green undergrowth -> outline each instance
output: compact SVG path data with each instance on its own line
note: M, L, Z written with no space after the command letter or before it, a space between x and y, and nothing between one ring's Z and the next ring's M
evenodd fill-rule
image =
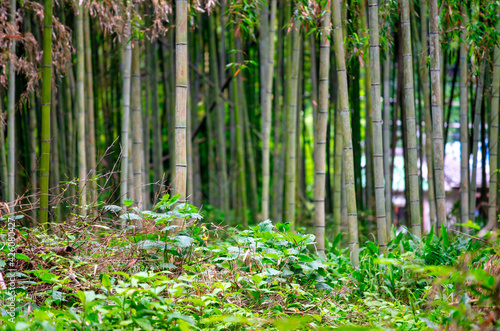
M441 229L440 236L429 235L421 240L409 234L394 233L386 255L379 255L378 246L372 242L367 242L360 252L360 267L355 269L350 265L348 249L340 247L341 235L329 243L325 256L316 255L314 235L292 232L290 225L266 221L244 230L204 223L196 208L189 205L177 206L176 199L165 196L152 211L142 211L129 205L125 210L117 206L106 206L101 216L85 222L70 221L47 232L22 228L17 232L14 265L9 259L9 246L3 245L2 272L6 284L15 275L15 286L4 290L0 329L5 330L325 330L338 328L346 330L371 329L421 330L432 329L475 329L500 327L498 319L500 296L498 242L491 237L482 239L467 235L450 235L446 228ZM186 229L173 234L177 219L185 220ZM12 315L5 304L13 301L16 308ZM1 234L5 242L9 238L6 227ZM118 230L116 224L122 223L127 227Z

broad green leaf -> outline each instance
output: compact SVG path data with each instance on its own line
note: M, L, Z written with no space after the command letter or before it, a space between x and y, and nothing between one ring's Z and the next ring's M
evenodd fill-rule
M441 238L443 239L443 243L445 247L449 247L449 238L448 234L447 229L443 224L441 227Z
M110 277L106 274L103 274L102 279L102 284L104 287L109 289L110 288L112 284L111 283Z
M128 207L129 207L135 202L131 199L124 199L123 202L127 208Z
M146 318L136 318L138 319L134 319L134 320L142 329L147 330L152 330L152 326L150 320Z
M194 240L193 238L186 236L182 235L180 236L176 236L175 238L176 242L176 246L182 248L186 248L191 246Z
M16 253L15 256L15 258L20 260L29 261L29 257L27 255L23 254Z

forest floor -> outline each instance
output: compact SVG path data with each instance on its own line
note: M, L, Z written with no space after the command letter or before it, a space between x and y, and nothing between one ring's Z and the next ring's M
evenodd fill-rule
M48 231L23 228L17 231L14 265L8 259L9 247L4 245L0 285L4 293L0 329L5 330L325 330L336 328L347 330L378 329L414 330L439 329L493 329L500 326L500 266L498 241L481 239L470 236L450 236L443 227L440 236L430 235L421 240L408 234L394 234L385 258L378 254L378 248L373 242L365 242L361 250L359 269L350 265L348 252L340 235L331 242L324 257L318 257L314 248L315 236L291 232L289 224L264 222L242 231L204 222L194 207L172 209L171 200L164 200L165 210L141 211L135 208L123 213L118 206L109 206L98 224L68 221ZM172 219L179 216L193 220L185 230L172 235ZM131 225L118 231L114 225L124 220L148 225L141 228ZM15 300L15 318L9 315L7 300ZM1 234L7 241L7 228Z

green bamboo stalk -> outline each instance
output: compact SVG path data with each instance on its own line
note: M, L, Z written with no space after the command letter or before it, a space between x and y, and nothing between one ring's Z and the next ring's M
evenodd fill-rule
M475 112L473 126L473 133L472 156L472 169L470 181L469 204L469 219L474 222L475 221L476 199L476 192L477 184L476 180L477 168L477 157L479 140L481 116L481 111L483 95L485 75L486 69L486 59L484 59L481 65L478 79L477 84L476 99L475 104Z
M248 109L246 102L246 95L243 84L242 73L237 76L237 83L241 102L240 103L240 109L242 113L242 118L244 126L245 143L244 144L246 148L246 156L248 176L250 200L250 208L253 216L256 217L258 212L258 201L257 184L256 163L255 161L253 144L251 134L251 124L249 120ZM241 52L238 52L237 56L239 64L243 61L238 55L241 55Z
M144 159L143 163L144 165L144 169L143 179L145 184L144 189L144 198L143 202L144 208L148 208L150 201L150 195L151 191L149 183L151 179L150 177L151 173L149 167L151 159L151 122L152 96L152 83L150 70L152 67L150 63L152 43L146 39L144 43L145 47L145 64L144 62L145 70L144 84L145 86L145 97L144 110L142 115L143 133ZM153 172L155 167L154 162L153 161ZM146 24L148 24L148 20L146 20Z
M410 19L409 0L402 0L402 19L401 24L402 28L403 50L404 87L404 108L406 120L408 155L407 169L408 173L410 206L411 231L416 237L421 237L421 229L420 206L419 189L418 166L417 161L418 157L417 150L416 125L414 97L413 67L412 58Z
M40 180L40 212L39 216L40 224L45 225L48 221L48 198L50 151L50 122L51 100L52 58L52 11L53 9L52 0L46 0L44 6L44 11L43 58L42 88L42 92L41 145Z
M370 54L371 102L373 119L372 120L373 146L373 162L375 193L375 213L377 224L378 243L380 252L385 253L387 245L387 233L386 210L384 178L384 163L382 121L381 103L380 98L381 94L380 87L380 53L378 19L379 11L378 0L369 0L368 5L370 40Z
M233 84L232 88L233 96L233 105L236 139L237 167L237 187L239 199L239 206L241 221L241 225L245 227L248 225L247 210L247 194L245 182L246 182L245 175L245 161L244 138L244 123L241 109L240 108L238 88L236 79L233 79ZM239 43L235 39L240 38L239 37L231 38L233 45L237 52L241 50L237 47ZM236 63L236 54L233 59ZM236 70L235 72L232 74L236 74Z
M373 215L375 208L375 202L374 198L377 194L374 190L374 178L373 149L373 126L372 122L373 118L372 94L370 82L372 81L371 76L371 58L365 54L364 59L365 63L363 67L365 72L365 77L364 81L365 89L365 145L364 143L366 164L365 168L366 184L365 193L366 199L367 215ZM366 31L367 11L363 1L361 4L359 19L359 28L363 31ZM362 32L362 36L367 34ZM371 233L371 227L369 227L370 233ZM368 224L371 225L372 221ZM370 48L371 51L374 48Z
M353 145L352 143L349 105L345 59L345 55L343 42L341 14L342 0L334 0L332 3L332 17L334 33L334 44L336 59L338 81L339 83L339 111L341 118L341 123L343 136L344 158L343 156L345 179L345 185L349 234L349 248L351 264L356 268L359 266L359 254L358 231L357 219L356 196L354 182Z
M64 76L64 106L66 110L65 112L66 132L66 140L68 156L67 169L67 176L69 180L73 180L75 177L76 160L75 151L76 151L75 144L74 115L73 113L74 109L72 87L71 75L73 72L71 61L67 61L65 69L66 74ZM75 196L75 189L74 185L70 185L68 191L68 196ZM62 14L61 21L64 25L65 22L65 15ZM68 48L66 51L68 56L70 57L70 52Z
M493 82L491 102L491 111L489 124L490 126L490 135L488 140L489 144L489 155L490 167L488 213L488 222L486 226L482 231L487 230L487 231L498 228L497 204L498 184L498 154L499 138L498 134L499 120L500 76L500 48L496 44L494 51L494 63ZM497 11L497 19L500 15L500 8ZM500 23L497 22L497 32L500 28Z
M60 191L60 172L59 141L60 132L59 132L57 120L57 110L56 106L60 103L59 102L56 97L55 89L53 89L51 99L52 100L50 117L51 123L51 130L53 137L51 141L52 149L50 156L51 157L52 169L52 174L50 178L53 196L59 197ZM53 217L53 221L56 222L61 221L61 207L62 207L59 203L55 203L55 213Z
M36 105L35 92L30 90L28 100L29 102L26 104L29 121L28 125L29 129L29 166L30 184L31 188L30 192L31 196L31 201L36 201L37 189L38 185L37 180L37 152L36 150L37 146L36 135L37 131L36 118L36 111L35 109ZM32 207L31 214L32 226L37 226L37 210ZM27 32L31 31L31 15L25 18L25 31ZM0 151L5 152L2 149L4 145L0 143ZM3 128L0 128L0 135L3 134ZM7 178L7 174L1 178ZM0 184L0 193L1 191L1 182ZM1 110L0 112L0 119L1 117ZM3 135L0 140L3 139ZM0 164L2 164L1 159ZM1 118L0 122L2 122Z
M7 158L5 146L5 140L4 111L5 113L4 107L4 103L0 101L0 173L2 180L0 180L0 193L2 202L7 200L8 177L7 164ZM3 100L4 95L3 92L3 88L0 88L0 100Z
M35 200L38 186L37 179L37 155L36 146L37 148L36 133L37 131L35 105L36 106L35 96L35 92L29 92L29 106L28 110L29 124L29 130L30 162L30 174L31 194ZM37 223L37 213L34 207L31 214L33 225L35 226Z
M158 86L158 74L157 67L158 63L157 46L157 41L153 39L148 57L148 63L151 86L151 108L152 144L152 150L151 150L153 162L154 181L161 181L158 188L159 192L163 192L163 178L164 174L162 157L163 155L162 132L161 127L161 114L159 109Z
M285 203L284 220L291 223L293 228L295 221L295 208L296 164L296 137L297 125L296 121L297 111L297 94L300 48L300 33L301 23L298 18L298 14L294 13L293 24L291 28L293 34L289 38L289 43L292 47L292 57L289 72L286 96L287 101L286 124L286 136L287 144L286 148L285 179Z
M143 162L144 158L142 157L143 149L142 115L141 102L141 86L140 63L140 44L138 40L134 38L133 42L131 72L131 95L130 106L132 113L132 118L133 144L132 148L133 162L133 183L134 199L138 208L142 208L143 202L143 194L142 190L143 186Z
M469 143L468 116L468 95L467 86L468 82L467 71L467 47L466 43L467 31L465 27L468 21L467 12L465 6L462 7L464 15L464 19L461 25L463 27L460 33L460 37L461 41L460 46L460 122L461 163L461 189L460 193L461 207L461 223L467 223L469 216L469 156L470 154L468 150Z
M123 39L125 46L123 62L122 108L121 127L121 146L122 144L121 159L120 198L121 205L123 204L125 199L129 198L129 166L128 162L129 156L129 136L130 116L131 72L132 51L131 46L131 42L129 41L131 32L130 23L130 19L128 16L125 28L125 33Z
M176 0L176 26L175 30L176 34L175 38L176 46L175 50L176 56L176 87L175 110L175 166L174 189L176 194L180 194L178 201L179 204L184 204L187 200L186 194L187 168L186 128L187 126L187 103L188 81L188 64L187 60L188 54L187 21L188 17L188 4L186 0ZM183 227L182 219L177 219L176 224Z
M296 225L303 225L302 221L305 219L305 210L304 206L306 189L305 186L306 173L305 162L305 156L306 140L305 136L306 132L305 125L305 120L303 96L304 86L304 38L301 36L299 55L299 65L297 81L298 81L297 87L296 126L297 130L296 135L296 153L295 157L296 163L296 170L295 201L297 202L296 209L298 212L295 217ZM310 77L317 83L317 75ZM303 143L301 145L301 138ZM311 49L315 47L310 47Z
M201 206L201 178L200 151L197 137L194 137L192 144L193 170L193 190L191 194L191 203L196 206ZM200 88L200 76L194 71L190 86L191 90L190 93L191 97L190 118L190 125L193 132L198 125L199 120L198 117L198 107ZM193 38L190 42L191 57L195 62L194 64L197 70L202 59L202 53L199 49L200 45L202 45L200 29L195 31L195 35L189 34ZM188 135L189 138L192 135Z
M433 131L433 143L434 150L433 154L434 160L434 168L436 195L437 215L436 232L446 220L445 192L444 183L444 156L443 133L443 119L441 73L440 62L439 27L438 23L439 15L437 0L429 0L430 9L429 14L430 58L431 86L431 103Z
M94 103L93 78L92 61L92 55L90 29L90 19L88 9L84 9L83 19L84 21L84 37L85 59L86 90L87 100L86 106L88 122L87 123L87 129L88 139L87 143L89 172L88 174L90 182L89 194L90 202L93 203L97 202L97 182L94 178L96 174L96 155L95 126Z
M425 149L428 174L428 195L430 219L431 224L435 224L436 214L436 204L434 178L434 170L431 166L433 159L433 146L431 138L433 133L432 127L430 103L429 76L429 71L426 63L427 59L428 47L427 24L427 0L420 0L421 39L422 43L421 63L422 81L423 102L424 108L425 136Z
M219 189L219 201L221 209L224 211L225 215L228 215L230 211L229 200L229 187L227 175L226 145L225 132L225 106L221 98L221 93L214 93L216 108L216 152L217 156L216 160L217 164L217 168ZM213 14L209 16L209 48L210 66L214 68L218 68L216 43L216 26ZM216 87L220 86L219 79L219 70L210 70L212 82Z
M270 140L272 121L272 116L271 105L273 94L274 52L275 54L275 27L277 4L277 0L271 0L270 16L268 21L267 15L262 12L265 18L261 29L265 34L269 33L267 42L262 41L261 49L264 55L261 60L264 64L266 60L267 63L261 71L261 78L264 83L261 87L262 107L262 177L262 219L266 221L269 217L269 199L270 177ZM264 0L261 5L265 7L267 13L267 4Z
M385 203L387 239L390 239L391 235L392 217L392 192L391 169L391 163L390 158L391 154L390 141L391 132L390 123L390 114L391 110L390 99L390 79L391 55L389 51L387 51L385 61L384 59L383 78L384 83L383 90L384 109L383 116L383 122L384 166L385 188Z
M342 174L342 158L343 142L341 120L341 116L339 112L339 106L336 107L335 123L334 154L335 152L334 167L334 186L333 219L333 234L335 238L341 230L342 219L341 210Z
M270 215L272 219L277 221L281 220L283 201L283 167L282 156L285 153L281 153L285 147L284 138L281 128L284 121L281 120L283 101L283 90L282 86L284 69L283 60L283 49L284 29L280 28L277 35L278 39L277 43L276 72L274 79L273 119L273 134L274 144L273 157L274 161L273 165L272 184L272 199ZM282 27L284 17L283 2L279 3L278 27Z
M175 120L176 112L176 104L175 97L176 93L175 72L176 61L175 46L175 31L171 30L170 32L167 32L169 43L168 48L163 46L162 49L163 53L164 75L164 87L166 100L164 103L164 111L168 115L164 118L168 121L162 125L167 126L167 140L170 159L169 158L170 178L170 183L175 183L176 171L176 166L177 162L175 158L176 142L175 144L176 128ZM175 186L172 188L175 190Z
M254 154L253 142L250 130L249 112L253 108L247 106L247 92L243 83L243 72L240 72L236 77L238 93L240 102L240 106L239 107L242 117L244 132L244 145L246 149L246 168L248 177L247 181L249 185L247 197L249 198L249 205L253 216L257 216L259 205L258 201L257 184L256 164ZM243 51L241 41L241 36L235 40L236 49L238 50L236 53L236 59L237 63L243 63ZM249 83L250 86L255 86L255 84Z
M85 118L86 120L85 95L85 73L84 40L83 15L84 8L82 4L77 7L78 12L75 24L76 25L77 55L76 99L77 119L78 134L77 142L79 189L80 201L79 203L82 208L82 214L86 214L85 206L87 202L87 195L86 178L87 174L86 153L86 143L85 139L86 127Z
M325 246L325 189L326 171L325 167L326 161L327 129L328 121L329 99L329 80L330 56L331 8L330 1L327 1L324 8L321 25L321 30L319 64L319 77L318 88L319 94L315 128L316 134L314 157L314 190L315 212L315 226L316 246L319 254L324 254Z
M16 39L12 37L10 47L10 58L8 68L9 78L8 91L8 121L7 125L8 137L8 187L7 201L10 206L10 212L15 213L15 190L16 158L15 141L16 143L15 132L15 89L16 81L15 64L14 64L16 53ZM9 22L15 30L16 24L16 0L11 0L11 3L9 17Z

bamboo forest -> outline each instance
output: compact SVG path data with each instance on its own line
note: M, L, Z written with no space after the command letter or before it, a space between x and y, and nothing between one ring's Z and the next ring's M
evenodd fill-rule
M451 330L500 330L499 145L500 71L500 1L474 0L0 0L0 330Z

